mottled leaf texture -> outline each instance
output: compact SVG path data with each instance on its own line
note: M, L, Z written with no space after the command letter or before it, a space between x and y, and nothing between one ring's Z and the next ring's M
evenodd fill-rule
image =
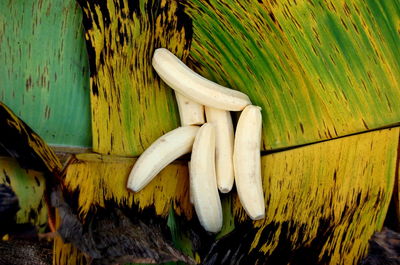
M187 2L186 11L193 20L193 39L189 58L195 62L195 70L210 79L248 94L253 103L262 107L263 121L263 150L272 150L330 139L399 123L400 119L400 50L399 46L400 40L399 28L400 6L398 0L387 0L383 1L369 0L334 1L330 0L235 1L217 0L195 0Z
M82 12L75 0L1 0L0 5L0 101L5 103L49 144L87 147L91 145L88 55L86 51L82 21Z
M167 241L161 230L160 224L152 223L145 223L136 217L133 220L126 216L121 209L110 207L104 208L98 207L90 212L83 224L73 212L67 203L63 201L59 193L53 196L54 205L58 208L61 224L57 231L65 242L71 243L83 252L93 258L92 264L123 264L129 262L135 262L158 263L174 261L183 261L192 265L195 262L188 258L172 247Z
M6 234L10 233L13 234L18 233L23 230L30 229L28 223L35 227L37 231L42 232L47 228L47 209L44 197L46 182L41 172L21 168L14 158L0 156L0 188L0 203L0 233ZM9 215L5 212L1 212L1 209L5 210L9 206Z
M172 90L165 85L157 76L151 65L151 59L156 48L165 47L184 60L187 56L191 38L191 24L178 1L116 0L96 1L78 0L83 9L87 44L90 62L93 150L103 154L126 155L138 155L156 139L163 134L178 126L179 118Z
M382 228L389 205L399 164L398 159L399 128L394 128L351 136L264 156L262 160L263 183L265 196L266 216L263 220L251 222L240 205L240 201L236 197L233 209L238 223L234 231L216 242L204 260L204 264L346 264L357 264L366 254L368 247L368 241L374 233Z
M61 170L62 166L59 160L52 150L39 135L34 132L27 124L14 114L4 103L0 102L0 129L1 133L0 138L0 145L8 154L16 159L22 167L51 173L58 177Z

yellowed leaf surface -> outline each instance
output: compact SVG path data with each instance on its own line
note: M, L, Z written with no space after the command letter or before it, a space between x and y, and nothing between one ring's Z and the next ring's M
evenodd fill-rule
M392 194L396 171L398 166L397 153L399 134L399 128L393 128L338 139L264 156L262 160L263 182L266 206L266 218L260 221L252 222L256 232L251 244L250 252L269 257L271 262L282 249L282 245L288 248L288 256L285 260L290 260L308 249L314 250L309 253L310 264L352 264L365 254L368 247L368 241L374 232L381 229L384 221ZM234 213L238 220L244 221L248 218L240 205L240 200L236 197L234 205Z
M192 207L189 202L188 173L186 163L182 162L176 162L168 166L152 181L141 191L137 193L133 193L126 188L128 177L135 160L136 159L112 156L104 156L93 154L77 155L75 159L71 161L66 171L65 184L70 192L78 191L79 213L84 218L92 205L96 206L105 207L105 201L111 201L116 205L138 207L139 211L147 207L154 207L156 215L166 217L172 203L177 214L183 214L189 218L192 216Z
M105 1L91 1L79 0L83 9L86 32L86 36L91 63L91 76L90 80L91 92L92 127L94 151L105 154L137 156L156 139L163 134L175 128L179 123L179 118L173 92L157 76L151 65L151 59L155 48L164 47L169 49L183 59L187 58L191 35L185 31L190 25L183 22L187 17L175 1L130 1L126 0L118 1L109 0Z
M18 199L20 209L17 213L16 222L20 224L25 223L30 223L36 226L40 232L44 232L47 225L47 207L44 198L45 184L45 180L42 173L34 170L28 170L21 168L14 158L6 157L0 157L0 183L10 186L15 193Z
M235 247L241 246L240 254L245 256L244 260L250 264L266 259L273 264L285 261L290 262L306 253L311 264L351 264L361 258L366 252L370 236L382 227L392 194L397 165L399 128L393 128L346 137L267 155L262 157L262 168L266 207L266 218L249 224L249 220L241 206L235 192L232 192L233 200L233 212L236 222L236 229L221 240L225 245L221 248L235 254ZM69 191L77 194L80 216L84 218L91 206L105 206L110 200L117 206L143 210L152 207L159 216L166 217L171 203L178 214L190 219L193 213L193 206L189 203L187 167L185 162L177 162L167 167L141 192L134 194L126 190L127 179L135 159L112 156L104 156L92 154L77 155L68 167L65 182ZM286 254L280 255L284 249Z

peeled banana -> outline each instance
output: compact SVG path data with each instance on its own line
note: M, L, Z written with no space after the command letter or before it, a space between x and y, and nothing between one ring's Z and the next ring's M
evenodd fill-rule
M177 91L187 98L206 106L232 111L239 111L244 109L247 105L251 104L251 102L247 95L241 92L217 84L203 77L196 73L188 67L171 52L164 48L160 48L155 50L152 61L152 65L162 80L173 89Z
M222 212L222 208L217 186L215 168L215 130L213 125L209 123L205 123L199 130L194 142L192 152L190 166L190 182L192 195L191 197L200 223L207 231L215 233L221 230L223 217Z
M215 154L216 168L216 172L218 188L222 193L226 193L231 190L234 182L233 157L234 131L231 117L230 112L223 110L213 108L209 107L206 107L205 110L207 122L211 123L215 126L216 136L216 149Z
M204 112L204 106L196 102L189 99L182 95L178 92L175 92L175 96L176 98L179 111L181 126L194 125L201 125L205 123Z
M194 140L199 128L198 126L183 126L169 132L159 138L145 150L141 156L137 160L130 173L127 185L128 188L136 192L141 190L146 185L166 166L181 156L191 152Z
M254 220L262 219L265 215L265 207L261 176L261 159L260 154L261 136L262 120L260 107L249 105L244 109L239 118L236 129L236 133L234 143L234 148L233 161L235 177L235 183L240 201L248 215Z
M154 52L152 63L154 68L163 81L175 90L182 126L162 136L153 143L138 159L130 173L127 186L135 192L139 191L153 179L163 168L176 159L185 154L192 152L191 159L188 163L190 182L190 201L194 206L200 223L207 231L215 233L221 231L223 220L222 208L218 190L224 193L230 192L235 181L240 201L248 215L255 221L265 217L265 206L261 174L261 160L260 153L262 120L260 107L251 105L250 99L244 93L224 87L206 79L193 71L168 50L161 48ZM229 111L242 111L238 121L235 135L231 116Z

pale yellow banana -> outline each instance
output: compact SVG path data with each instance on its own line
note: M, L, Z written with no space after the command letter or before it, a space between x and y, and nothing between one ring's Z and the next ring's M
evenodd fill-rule
M187 98L179 93L175 91L175 96L176 98L179 111L181 126L194 125L201 125L205 123L204 112L204 106Z
M193 184L191 180L189 178L189 199L191 204L194 204L192 187ZM191 162L189 160L188 165L188 170L190 174L191 165Z
M206 231L215 233L221 230L222 226L222 208L217 186L215 170L215 133L214 126L206 122L199 130L194 142L191 158L190 169L190 182L192 194L192 198L196 213L201 224Z
M248 215L254 220L262 219L265 215L265 207L263 190L261 176L261 159L260 154L261 136L262 120L260 107L249 105L243 111L240 116L237 124L235 136L233 161L235 176L235 183L239 197L241 203Z
M148 147L138 159L132 169L129 176L127 187L136 192L141 190L146 185L166 166L181 156L191 152L194 140L199 128L198 126L184 126L173 130L160 137L152 144Z
M231 115L229 111L222 110L209 107L205 107L206 118L208 123L212 123L215 127L216 135L216 152L215 150L216 170L217 182L219 190L223 193L229 192L232 188L234 182L233 157L234 132Z
M193 71L188 67L177 57L165 48L160 48L155 50L152 61L152 65L162 80L172 88L188 98L205 106L232 111L238 111L243 110L245 106L251 104L251 102L247 95L241 92L225 87L206 79Z

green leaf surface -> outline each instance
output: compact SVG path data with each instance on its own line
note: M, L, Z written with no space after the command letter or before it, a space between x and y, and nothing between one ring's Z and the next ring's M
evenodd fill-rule
M55 145L84 146L91 146L89 85L89 74L88 59L84 41L81 10L74 0L42 0L38 1L18 0L19 1L5 0L0 2L0 66L0 101L4 102L20 117L50 144Z
M187 11L193 20L193 40L190 55L195 64L195 70L210 79L234 89L240 90L249 95L254 104L261 106L263 110L263 150L272 150L310 143L396 124L400 121L400 49L399 21L400 17L400 4L397 0L376 1L372 0L332 1L309 0L291 1L222 1L212 0L208 1L194 0L187 4Z

